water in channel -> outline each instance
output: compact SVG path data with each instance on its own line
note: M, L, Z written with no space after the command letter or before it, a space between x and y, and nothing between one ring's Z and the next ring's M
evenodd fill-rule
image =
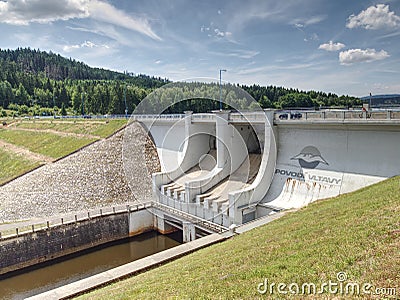
M132 238L110 244L105 247L99 247L93 250L85 251L77 255L71 256L64 260L59 260L36 269L32 270L26 270L20 274L5 278L0 278L0 299L21 299L47 291L55 288L90 276L133 261L176 246L182 242L182 234L180 231L167 235L162 235L156 232L148 232Z

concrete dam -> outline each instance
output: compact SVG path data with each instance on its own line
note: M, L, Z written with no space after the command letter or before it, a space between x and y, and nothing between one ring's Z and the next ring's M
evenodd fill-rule
M29 231L0 237L3 250L1 272L6 273L47 261L112 241L129 237L143 232L155 230L163 234L181 231L183 244L161 253L116 268L35 296L40 299L62 295L71 296L168 261L273 220L284 214L285 210L302 207L314 201L350 192L393 176L400 174L400 161L397 156L400 143L400 111L391 110L367 112L352 110L332 110L295 112L285 111L262 110L253 112L216 111L212 113L158 114L134 114L124 133L120 169L124 168L127 184L131 191L140 191L143 195L133 193L132 199L136 201L122 209L103 209L70 219L61 219L61 223L48 224L45 228L33 228ZM161 170L145 164L147 156L158 156ZM154 145L143 147L151 139ZM142 129L147 130L147 134L137 134ZM138 136L143 145L138 147Z
M217 111L206 114L194 114L190 111L180 115L134 115L133 119L144 126L155 143L160 160L162 171L152 174L152 180L155 206L161 208L157 217L166 222L163 226L177 226L184 229L185 241L191 240L198 224L176 217L179 212L226 228L244 223L282 210L302 207L315 200L332 197L358 189L400 174L400 111L385 110L372 112L345 110L309 111L295 114L286 112L265 110L255 112L237 113L226 111Z

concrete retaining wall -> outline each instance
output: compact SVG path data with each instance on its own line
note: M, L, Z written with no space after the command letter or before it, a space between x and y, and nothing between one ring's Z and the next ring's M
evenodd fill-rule
M54 259L103 244L136 235L154 229L153 215L149 210L144 208L133 211L128 207L127 211L114 213L107 215L99 215L83 219L68 223L55 225L36 231L25 232L2 238L0 241L0 275Z
M161 168L162 172L168 172L174 170L181 162L185 153L184 149L186 141L185 124L185 119L173 119L173 123L171 125L171 120L166 120L163 119L159 120L140 120L145 127L155 143L160 161Z

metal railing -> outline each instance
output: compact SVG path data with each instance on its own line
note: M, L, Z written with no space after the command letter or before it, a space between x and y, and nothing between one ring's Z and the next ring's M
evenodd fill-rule
M357 110L334 110L312 111L289 111L279 111L275 113L274 120L278 123L282 122L301 121L335 121L333 120L342 121L369 121L400 120L400 111L392 110L367 111Z
M192 117L192 121L195 122L214 122L215 120L215 114L211 113L201 113L199 114L193 114Z
M199 226L217 233L221 233L229 230L229 229L221 225L212 222L202 218L196 216L185 212L174 208L170 206L165 205L158 202L153 202L153 207L172 214L177 216L191 223L195 224Z
M183 114L151 114L139 115L134 114L130 116L132 117L131 118L135 120L142 120L140 121L147 120L158 120L156 119L165 120L179 120L184 118L186 116Z
M229 116L229 121L232 122L265 122L266 120L266 116L264 112L260 111L261 112L255 112L235 113L231 113Z
M351 110L333 110L307 111L286 110L282 111L276 111L274 115L274 120L277 124L295 121L305 122L306 121L350 121L382 121L395 120L400 121L400 110L379 110L373 111ZM265 113L261 111L256 112L230 113L228 121L233 123L238 122L248 122L250 123L265 122L266 118ZM149 114L145 115L132 115L132 118L139 121L154 120L176 121L184 118L186 114L168 114L154 115ZM196 113L198 114L191 114L192 122L215 122L216 118L215 114L211 113Z
M116 206L87 211L83 212L79 212L74 214L67 214L63 217L53 218L49 218L46 220L34 222L26 222L18 224L19 223L10 224L7 229L2 229L0 232L0 240L12 239L13 238L36 232L45 231L55 227L72 224L89 220L97 218L105 217L117 214L136 211L152 207L151 201L146 203L130 203L123 206Z

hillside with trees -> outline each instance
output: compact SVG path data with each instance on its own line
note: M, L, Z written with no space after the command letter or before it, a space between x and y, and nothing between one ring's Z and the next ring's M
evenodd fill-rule
M122 73L98 68L94 68L70 58L66 58L56 54L28 48L19 48L15 50L0 50L0 114L5 115L5 109L13 111L13 115L50 115L55 111L59 114L64 115L68 112L72 114L124 114L125 108L125 101L129 113L133 112L137 105L151 92L169 82L169 80L140 74L136 75L128 72ZM362 104L358 98L346 96L339 96L329 93L310 91L306 92L282 87L253 85L249 86L240 86L256 99L263 108L313 107L328 106L334 106L349 107ZM190 109L196 111L208 111L218 107L215 102L205 106L198 101L187 101L179 105L169 108L167 112L174 113Z
M313 107L317 108L322 107L338 107L347 108L362 105L362 101L358 98L345 95L339 96L335 94L315 91L300 91L296 89L272 86L264 86L256 85L248 86L242 85L241 87L245 90L257 100L263 108L280 108L303 107Z

